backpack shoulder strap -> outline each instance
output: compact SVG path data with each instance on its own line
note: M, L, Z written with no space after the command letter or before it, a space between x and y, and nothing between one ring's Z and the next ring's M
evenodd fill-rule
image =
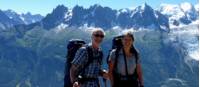
M139 54L137 52L135 55L136 59L136 63L138 63L139 58Z
M137 78L138 78L137 67L138 60L139 58L139 54L137 52L135 55L136 60L135 63L136 61L136 66L134 74L136 77Z
M99 64L102 64L103 56L104 56L102 50L100 50L100 55L98 60Z
M120 48L116 48L115 54L115 58L114 69L116 69L118 62L119 52L121 49ZM135 70L137 70L137 65L139 57L139 54L137 52L135 55L136 60L135 63L136 61L136 66ZM126 67L126 75L128 70L127 68L127 64L125 60L127 59L123 60L125 61ZM125 58L125 57L124 56L124 58Z
M128 77L128 70L127 61L124 49L123 52L123 53L125 65L126 74Z
M84 70L87 66L88 68L89 64L95 60L93 57L93 52L91 47L87 45L86 46L87 53L88 55L88 59L87 63L83 66L82 70ZM100 54L101 60L97 60L99 61L100 64L103 56L103 52L101 50Z
M115 71L116 69L118 64L118 60L120 48L116 48L115 54L115 58L114 67L113 67Z
M89 46L87 46L86 48L87 50L89 62L88 60L88 63L94 62L92 61L96 59L93 58L93 52L91 47ZM100 55L98 59L98 62L101 64L103 57L103 53L101 49L100 49L99 53L100 52L99 56Z
M92 48L90 46L86 45L86 48L88 57L88 61L83 67L83 71L93 60L93 55Z

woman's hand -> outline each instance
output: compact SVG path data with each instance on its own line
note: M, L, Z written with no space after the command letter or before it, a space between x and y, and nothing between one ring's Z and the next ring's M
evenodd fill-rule
M79 83L78 82L74 82L73 87L80 87Z
M103 73L103 78L107 79L111 79L110 78L108 73Z
M144 87L143 76L142 75L142 71L141 64L137 64L137 72L139 79L138 77L140 85L142 87Z
M108 79L109 79L109 75L108 71L104 70L103 69L102 74L103 78Z

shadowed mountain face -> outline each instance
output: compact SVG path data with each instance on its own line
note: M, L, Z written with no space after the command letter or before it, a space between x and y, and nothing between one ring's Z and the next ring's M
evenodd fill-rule
M103 7L99 5L94 5L88 8L84 8L81 6L76 6L72 9L68 9L68 8L62 5L57 6L53 11L53 12L47 15L42 21L41 21L27 26L25 27L30 29L36 26L40 26L48 30L56 27L61 24L65 24L66 26L73 27L80 27L85 25L90 26L96 27L100 27L106 30L111 28L117 26L124 28L133 28L138 29L142 27L145 28L149 27L151 28L155 28L159 30L169 31L169 29L168 18L162 14L158 11L156 11L146 4L143 5L136 8L136 9L124 12L121 12L121 10L125 10L126 9L116 10L112 9L108 7Z
M40 20L44 17L39 14L36 14L34 15L29 12L25 14L24 13L20 14L15 12L11 10L6 10L4 11L3 11L6 15L7 16L12 20L16 21L17 22L19 23L17 24L29 24L34 23L40 21L42 21Z
M40 21L29 25L20 25L10 28L0 29L0 78L0 87L63 87L64 69L66 60L65 56L67 51L66 46L69 40L73 38L77 38L82 39L89 43L90 39L91 31L92 26L96 27L100 27L106 30L106 36L102 44L102 48L106 59L107 54L108 55L112 45L112 41L113 37L118 35L130 28L129 30L134 31L134 35L136 39L134 43L140 53L142 64L144 77L145 87L198 87L199 78L199 72L198 68L199 62L190 56L190 52L198 48L198 45L195 44L199 42L199 35L195 33L199 27L197 24L189 24L182 27L177 27L174 29L169 31L169 19L167 15L153 9L149 5L145 4L144 5L137 7L133 10L127 9L115 10L108 7L103 7L99 5L94 5L87 9L80 6L75 6L72 10L62 5L57 6L53 11ZM4 13L0 11L0 17L2 14L4 18L0 18L0 28L3 23L13 24L11 20ZM103 67L107 69L106 60L105 58ZM179 23L183 22L177 21ZM162 32L167 31L169 32Z
M5 29L17 24L19 23L15 21L10 19L4 12L0 10L0 29Z
M43 25L41 26L44 26L45 29L49 29L54 27L57 26L64 21L65 14L68 10L68 8L64 7L66 6L60 5L58 6L57 7L57 8L53 10L54 11L50 14L49 14L41 21Z
M4 11L0 10L0 29L5 29L13 27L17 25L25 25L33 23L40 21L40 20L44 17L38 14L34 15L33 15L30 13L29 12L25 14L21 13L23 14L19 14L11 10L8 10Z

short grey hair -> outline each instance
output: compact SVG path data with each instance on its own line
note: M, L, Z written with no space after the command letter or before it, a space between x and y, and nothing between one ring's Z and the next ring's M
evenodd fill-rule
M101 28L93 28L92 31L92 36L95 32L99 32L99 31L103 33L104 37L105 35L105 31Z

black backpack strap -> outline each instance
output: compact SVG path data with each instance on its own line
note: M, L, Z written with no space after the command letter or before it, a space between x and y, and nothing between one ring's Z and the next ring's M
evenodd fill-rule
M86 46L87 51L88 55L88 61L86 65L84 66L86 67L92 62L96 59L93 58L93 52L91 47L90 46ZM98 59L99 64L102 64L103 53L101 49L100 51L100 55Z
M104 56L102 50L100 50L100 57L99 55L100 59L99 57L98 60L99 64L102 64L103 56Z
M85 47L86 47L87 52L88 56L88 60L86 64L84 65L83 66L82 70L86 70L84 69L89 66L89 64L93 62L95 59L93 57L93 52L91 46L86 45ZM100 55L101 58L98 58L98 61L100 65L102 63L103 53L101 50Z
M115 55L115 59L113 68L114 70L114 72L117 72L115 70L117 70L118 60L120 48L116 48Z
M120 48L116 48L116 51L115 51L115 63L114 63L114 67L113 67L115 69L117 68L117 65L118 65L119 50L120 51ZM136 68L135 68L135 71L137 71L137 63L138 63L138 59L139 59L139 54L137 53L134 54L136 58L136 61L135 62L136 62ZM127 68L127 62L124 63L126 64L126 75L128 71L128 68ZM137 73L135 73L138 78L138 74ZM123 54L125 59L125 55ZM125 53L123 52L123 53ZM125 60L124 60L125 61Z
M138 63L139 55L138 53L135 54L136 60L136 65Z
M90 65L89 64L95 59L93 59L93 55L92 48L90 46L86 45L87 55L88 53L88 59L87 63L83 66L82 70L85 70L86 67Z
M134 73L136 77L137 78L138 78L137 67L138 60L139 58L139 54L137 53L135 54L136 60L136 64L135 73Z
M123 49L123 53L125 65L126 75L127 77L129 75L128 72L127 59L126 58L125 51Z

